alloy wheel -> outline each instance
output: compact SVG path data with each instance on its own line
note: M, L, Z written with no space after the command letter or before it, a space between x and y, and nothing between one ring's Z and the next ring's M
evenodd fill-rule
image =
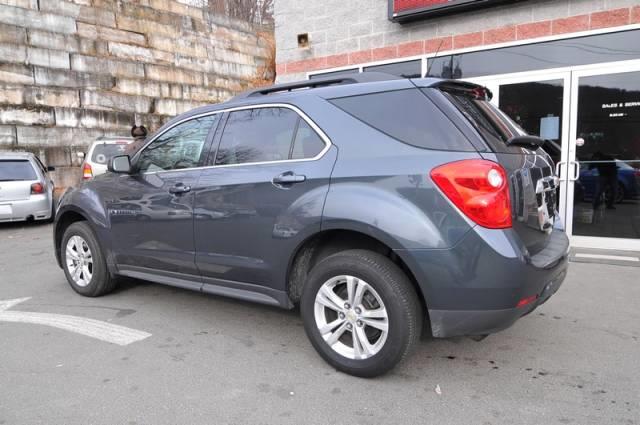
M370 358L379 352L385 344L388 335L389 321L387 310L379 294L365 281L356 277L348 275L340 275L327 280L320 288L315 298L314 311L316 325L325 342L336 352L345 357L358 360Z
M90 284L93 273L93 259L91 251L86 241L80 236L74 235L67 241L65 255L67 269L74 283L82 288Z

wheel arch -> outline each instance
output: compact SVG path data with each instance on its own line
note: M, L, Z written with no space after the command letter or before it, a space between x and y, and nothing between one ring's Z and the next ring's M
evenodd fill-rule
M61 244L64 233L69 226L75 222L82 221L89 221L85 213L78 209L68 207L63 210L58 212L55 221L53 235L56 260L60 268L62 268L61 249Z
M424 292L415 275L402 255L392 249L389 241L384 241L359 230L348 228L331 228L312 234L299 244L290 259L286 277L286 290L289 298L293 304L297 304L300 299L307 275L315 265L323 259L339 252L354 249L364 249L378 253L388 258L402 270L408 277L417 293L424 317L428 317L427 301Z
M81 209L73 206L66 206L57 213L54 228L54 245L56 260L60 268L62 268L61 245L64 234L67 228L76 222L83 221L87 222L95 234L97 234L94 224L87 213ZM104 247L99 238L97 238L101 248L104 253Z

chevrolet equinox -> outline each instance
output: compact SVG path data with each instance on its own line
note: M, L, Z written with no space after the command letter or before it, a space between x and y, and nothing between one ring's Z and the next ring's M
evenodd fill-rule
M492 95L486 88L465 82L435 79L403 79L380 73L364 73L278 85L249 91L221 104L197 108L165 123L135 155L111 158L109 172L66 192L59 202L54 229L55 256L73 290L85 296L99 296L112 291L121 275L290 309L298 305L310 343L329 364L349 374L366 377L383 374L406 357L421 335L423 323L434 337L483 336L506 328L547 300L565 279L569 243L556 209L557 179L551 159L543 149L544 140L528 134L489 101Z

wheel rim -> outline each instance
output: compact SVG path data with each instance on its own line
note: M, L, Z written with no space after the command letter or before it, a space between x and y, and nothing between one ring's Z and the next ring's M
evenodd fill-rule
M81 287L85 287L90 283L93 272L93 261L91 251L86 241L81 236L72 236L68 241L66 245L66 251L65 259L68 272L75 284Z
M314 311L316 325L325 342L336 352L345 357L352 359L364 359L372 357L380 351L385 344L388 334L389 321L387 311L381 297L368 283L361 279L347 275L340 275L327 280L320 288L315 298Z

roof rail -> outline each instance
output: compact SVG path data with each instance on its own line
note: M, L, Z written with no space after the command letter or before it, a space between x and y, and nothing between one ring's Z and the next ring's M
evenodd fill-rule
M365 72L359 73L344 74L339 76L332 76L320 77L307 80L288 83L276 84L271 86L258 88L240 93L231 100L236 100L267 95L282 92L289 92L296 89L313 88L333 85L352 84L370 82L394 80L401 79L400 77L385 73L379 72Z

